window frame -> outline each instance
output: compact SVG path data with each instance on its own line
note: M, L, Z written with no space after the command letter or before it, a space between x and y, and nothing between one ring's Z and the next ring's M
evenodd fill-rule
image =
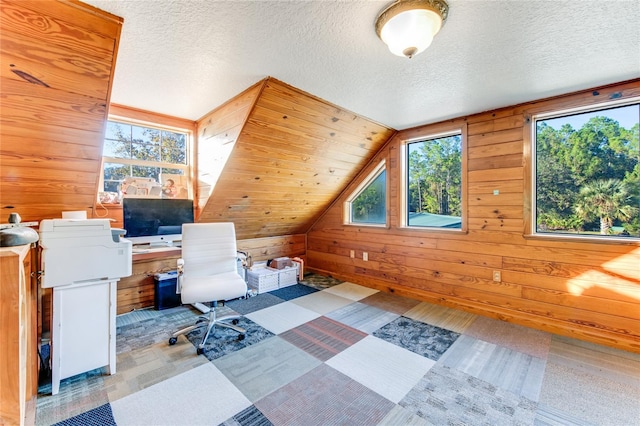
M137 159L114 157L101 155L101 166L99 184L98 198L100 197L100 193L104 192L105 176L105 163L115 163L132 166L151 167L163 169L172 169L181 170L186 177L187 181L188 198L193 199L192 178L193 180L192 171L193 131L190 129L168 125L116 115L108 114L107 123L112 122L141 127L162 131L185 134L185 157L186 163L182 164L159 161L135 160ZM106 132L103 136L103 153L106 139Z
M343 224L345 225L363 227L388 228L389 218L389 174L386 165L386 160L383 159L372 169L357 187L352 191L343 204ZM352 202L367 189L384 171L386 173L385 184L385 223L376 223L354 222L352 220Z
M636 245L640 242L640 238L631 236L607 236L591 234L578 234L543 232L537 231L537 122L554 118L572 115L606 110L640 103L640 97L637 93L625 94L619 90L606 89L602 91L595 91L590 92L592 99L581 98L581 101L559 103L557 107L553 105L547 105L529 109L524 112L523 141L525 158L524 189L525 200L524 211L524 230L523 234L524 238L552 241L567 241L587 243L622 244L620 243Z
M463 234L468 233L468 177L467 158L468 154L467 143L467 123L448 123L444 125L433 126L428 132L404 140L399 144L400 154L400 174L399 219L399 228L412 231L427 232L431 233L436 232ZM461 141L461 183L461 224L460 228L450 228L430 226L423 226L409 225L408 221L409 207L408 209L409 198L408 194L409 182L408 167L409 145L413 143L422 142L451 136L460 135Z

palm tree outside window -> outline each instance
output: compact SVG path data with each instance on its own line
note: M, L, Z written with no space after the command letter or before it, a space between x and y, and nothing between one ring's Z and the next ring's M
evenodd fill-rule
M573 235L603 238L622 237L640 237L640 180L639 151L640 127L640 103L636 100L630 103L578 112L535 118L535 231L539 234Z

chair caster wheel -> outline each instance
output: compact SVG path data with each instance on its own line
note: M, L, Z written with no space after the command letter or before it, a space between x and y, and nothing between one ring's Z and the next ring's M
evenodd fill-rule
M234 319L230 322L234 325L236 325L240 322L239 321L238 319Z
M175 345L177 341L177 338L175 337L171 337L168 342L170 346L171 345Z
M204 353L204 349L202 348L197 348L196 352L198 356L199 355L202 355Z
M243 334L239 334L237 340L240 341L241 341L245 339L245 335Z

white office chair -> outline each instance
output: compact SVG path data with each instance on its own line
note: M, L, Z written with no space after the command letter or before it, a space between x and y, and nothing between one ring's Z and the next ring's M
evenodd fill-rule
M205 343L215 325L232 329L240 333L238 340L244 339L245 330L237 326L239 315L216 316L217 302L244 297L247 293L247 287L245 281L239 274L237 268L238 253L236 247L235 227L233 223L195 223L182 225L182 258L178 260L179 284L181 291L181 300L183 304L199 304L211 302L208 320L200 320L194 325L178 331L173 334L169 340L169 345L176 344L177 336L188 333L194 329L207 326L207 330L201 342L197 348L197 353L202 354Z

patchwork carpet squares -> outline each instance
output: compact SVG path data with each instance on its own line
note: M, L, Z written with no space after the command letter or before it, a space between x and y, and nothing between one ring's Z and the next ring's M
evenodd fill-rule
M172 332L196 321L200 313L186 306L159 311L143 310L119 316L117 331L117 374L109 376L99 369L63 380L58 394L52 397L48 383L40 386L35 420L38 425L90 426L95 425L219 425L230 426L305 425L632 425L640 422L640 355L619 351L377 291L369 288L316 275L309 275L299 284L245 299L230 301L220 308L221 313L241 314L239 325L248 331L241 341L236 332L219 326L208 340L202 356L195 352L204 330L195 330L170 347L167 340Z

